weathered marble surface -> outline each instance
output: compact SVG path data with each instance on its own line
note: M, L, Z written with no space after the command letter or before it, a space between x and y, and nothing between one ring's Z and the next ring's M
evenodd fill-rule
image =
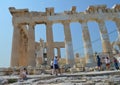
M57 76L53 75L44 74L38 75L28 75L28 77L29 79L25 81L13 83L12 85L20 85L18 84L22 85L20 84L31 85L102 85L100 84L105 85L115 85L113 84L119 85L120 83L120 71L116 71L117 70L113 71L103 71L97 72L99 71L91 72L87 72L71 73L73 74L69 73L65 73ZM19 79L18 75L14 76L1 76L1 78L6 79Z

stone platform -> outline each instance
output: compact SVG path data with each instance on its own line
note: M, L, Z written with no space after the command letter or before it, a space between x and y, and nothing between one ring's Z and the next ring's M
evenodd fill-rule
M113 84L118 85L120 85L120 70L117 70L113 71L103 71L97 72L99 71L90 72L86 72L70 73L64 73L60 75L57 76L53 75L44 74L38 75L28 75L28 80L20 82L13 83L11 84L7 84L10 85L69 85L67 84L72 85L115 85ZM1 78L6 79L19 79L18 75L14 76L1 76Z

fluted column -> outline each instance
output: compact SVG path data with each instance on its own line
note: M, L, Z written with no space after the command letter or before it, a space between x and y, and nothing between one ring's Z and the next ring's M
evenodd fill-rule
M48 61L49 63L54 56L54 52L53 43L53 37L52 24L51 22L47 22L46 25L46 33L47 43L46 41L47 45L47 54L48 60L51 60L49 61Z
M120 41L120 19L116 19L115 22L117 27L118 37Z
M105 25L104 21L99 21L98 24L99 25L100 33L102 44L103 52L106 53L111 53L112 51L109 38L106 26Z
M26 65L25 66L29 65L28 64L28 55L27 57L28 53L27 55L28 51L28 38L27 35L24 39L25 52L24 57L25 55Z
M60 48L57 48L57 53L59 58L61 58L61 55Z
M19 62L19 66L27 66L27 62L26 49L26 44L25 46L26 42L25 44L26 40L26 35L24 31L21 31L23 30L27 27L24 25L22 26L21 27L22 30L21 29L20 42L20 55Z
M81 23L82 31L82 35L84 47L84 51L85 55L86 63L93 63L94 62L93 51L91 41L89 32L87 24L87 22L83 22Z
M118 43L120 40L120 19L117 18L114 20L117 27L118 37ZM120 43L118 44L117 44L120 50Z
M20 30L18 25L14 24L13 37L12 44L12 48L11 61L11 67L18 66L19 66L19 58L20 52L19 54L20 48L19 50L20 46Z
M70 29L69 24L69 22L68 21L64 21L63 23L64 27L65 41L65 45L66 55L66 64L74 65L75 64L74 55L72 42Z
M29 24L28 35L28 65L31 66L35 66L35 38L34 25L36 24L31 23Z
M22 66L24 59L22 58L24 58L23 54L24 48L23 49L24 44L23 40L24 42L23 37L24 36L23 31L19 32L21 33L20 38L20 55L19 62L19 66Z

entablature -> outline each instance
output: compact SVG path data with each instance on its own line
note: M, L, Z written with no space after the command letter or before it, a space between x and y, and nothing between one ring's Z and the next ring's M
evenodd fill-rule
M76 8L74 5L70 11L64 11L64 13L54 13L54 8L46 8L46 12L34 12L36 11L29 12L29 10L27 9L15 9L14 7L10 7L9 9L12 15L14 15L13 18L14 19L13 22L16 23L21 23L25 24L24 23L28 24L32 22L33 22L37 24L41 24L44 23L42 24L49 22L57 23L61 23L62 21L69 20L71 22L87 21L95 21L100 19L101 21L101 19L104 20L114 20L114 18L120 18L120 5L115 5L111 10L110 8L106 8L106 5L100 5L96 6L89 6L89 8L84 12L76 12Z

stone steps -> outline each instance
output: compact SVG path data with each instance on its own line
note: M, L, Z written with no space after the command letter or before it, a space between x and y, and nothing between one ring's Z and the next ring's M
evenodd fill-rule
M104 85L104 84L101 83L106 83L105 85L109 85L109 83L117 83L117 85L119 85L120 81L120 71L101 71L99 72L87 72L71 73L73 74L69 73L63 73L62 75L58 75L58 76L45 74L39 75L28 75L28 80L20 82L20 81L17 82L10 85L48 85L46 84L51 85L67 85L66 83L70 83L68 82L72 83L68 85ZM5 79L19 79L19 77L17 76L1 76ZM100 83L102 84L97 84Z

